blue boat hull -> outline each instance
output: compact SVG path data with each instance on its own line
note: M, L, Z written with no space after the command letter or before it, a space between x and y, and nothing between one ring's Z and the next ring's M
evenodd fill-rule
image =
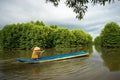
M16 58L17 61L28 63L37 63L48 62L53 61L66 59L78 57L83 56L85 56L90 55L88 53L84 52L75 52L73 53L65 54L61 54L53 56L42 57L37 59L30 59L20 58Z

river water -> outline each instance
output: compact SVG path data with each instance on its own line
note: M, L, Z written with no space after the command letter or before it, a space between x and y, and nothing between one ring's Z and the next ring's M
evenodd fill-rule
M36 64L32 64L22 63L15 60L15 58L19 57L26 58L30 58L31 56L32 51L30 50L26 50L19 51L21 50L11 51L0 51L0 80L120 80L120 48L106 48L94 47L91 47L87 48L76 48L58 49L44 49L47 51L41 56L45 56L56 55L62 53L68 53L78 51L86 51L90 53L90 56L86 57L82 57L70 59L58 61L44 63Z

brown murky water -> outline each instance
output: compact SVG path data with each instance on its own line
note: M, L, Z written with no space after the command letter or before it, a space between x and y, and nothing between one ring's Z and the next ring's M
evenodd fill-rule
M45 63L37 64L28 64L19 62L14 59L18 57L30 58L31 56L32 51L0 51L0 80L120 80L120 50L118 47L117 49L115 48L112 49L95 47L95 48L89 47L91 48L78 49L80 48L72 49L73 48L65 49L46 49L46 51L43 56L54 55L61 53L66 53L78 51L86 51L90 53L90 56L88 57L82 57L70 59L58 61Z

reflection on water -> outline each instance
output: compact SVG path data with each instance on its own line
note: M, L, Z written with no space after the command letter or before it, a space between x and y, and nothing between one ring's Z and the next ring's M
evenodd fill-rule
M108 67L110 71L120 71L120 49L118 48L102 48L101 53L102 51L102 55L101 56L104 61L104 64Z
M103 59L104 63L105 66L109 68L108 69L112 72L116 71L120 71L120 48L108 48L97 46L95 46L96 50L101 53L101 58Z
M99 45L95 45L95 48L97 52L101 53L101 46Z
M92 46L87 46L89 47L79 48L61 48L53 49L55 48L51 49L47 49L43 55L41 56L47 56L60 54L71 53L71 52L82 51L90 53L90 54L93 53Z
M120 68L119 64L116 64L120 61L119 58L120 55L117 53L118 54L116 58L115 57L115 55L111 53L111 54L110 54L106 56L105 54L109 52L109 53L113 51L108 52L110 51L105 49L103 51L103 49L99 52L103 52L101 54L97 52L92 50L92 47L87 47L89 48L76 48L58 49L46 49L46 51L43 56L56 55L60 53L66 53L78 51L85 51L90 53L92 54L88 57L82 57L71 59L64 60L52 62L37 64L28 64L19 62L14 59L17 57L19 57L30 58L31 56L32 51L1 51L0 54L0 80L120 80L120 76L119 78L120 71L119 73ZM111 58L111 56L108 56L112 54L113 57L114 55L114 58ZM118 66L113 68L113 64ZM115 50L115 52L119 52L120 51ZM114 60L110 60L109 62L109 59L114 59ZM119 60L119 61L114 61L117 60ZM113 70L114 72L114 73L112 72ZM111 61L111 66L110 64Z
M12 59L18 57L30 58L31 57L30 53L31 55L31 51L29 50L24 51L22 50L17 50L13 51L0 51L0 60L8 59Z

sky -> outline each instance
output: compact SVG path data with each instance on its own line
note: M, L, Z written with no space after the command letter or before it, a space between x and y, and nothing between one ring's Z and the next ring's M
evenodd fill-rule
M92 35L93 37L94 38L99 35L101 31L104 27L106 23L111 22L117 22L120 26L120 1L116 1L115 3L107 4L104 6L96 5L94 6L90 4L88 4L88 9L83 19L81 20L76 19L76 15L73 11L73 9L67 7L64 3L65 0L61 0L58 7L53 6L53 4L51 3L46 3L46 1L44 0L0 0L0 29L1 29L7 24L17 23L28 22L32 20L33 21L40 20L38 21L43 21L45 24L50 25L58 25L64 27L66 27L70 29L81 29L88 33Z

